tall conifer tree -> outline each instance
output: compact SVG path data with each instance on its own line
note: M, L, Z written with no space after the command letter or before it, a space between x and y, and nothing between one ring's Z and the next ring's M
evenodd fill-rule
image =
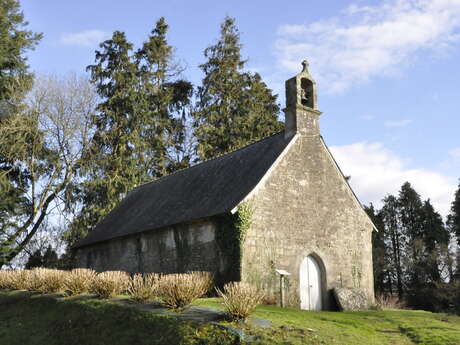
M19 113L24 96L32 87L33 75L30 71L27 63L26 52L33 49L42 38L42 34L35 33L25 28L28 24L24 17L17 0L0 0L0 127L5 126L7 119ZM15 217L20 217L29 211L30 205L26 196L27 188L30 182L30 172L4 155L0 155L0 268L3 262L1 258L10 254L14 243L8 235L8 228L17 226Z
M133 48L132 44L128 42L123 32L115 31L111 39L104 42L100 45L100 50L96 52L96 64L87 67L91 74L91 80L102 100L97 107L97 112L92 119L92 125L94 133L90 146L86 153L80 172L85 181L82 187L82 192L79 196L83 204L81 213L72 224L72 228L82 235L91 228L110 210L119 202L121 196L125 194L134 186L142 181L142 176L137 169L134 150L137 146L139 138L135 129L137 104L137 85L136 66L132 59L131 52Z
M372 203L369 207L365 207L365 210L378 230L379 231L373 231L372 236L372 249L374 280L374 286L375 292L378 296L387 290L392 292L392 281L389 269L389 248L386 240L387 234L382 217L382 213L375 209Z
M198 88L197 99L197 110L194 114L194 122L198 156L202 161L223 154L280 131L283 127L277 118L280 109L276 102L277 98L261 79L260 75L244 71L246 61L242 59L240 37L233 18L226 17L221 27L219 40L213 45L205 49L204 54L207 61L200 66L204 74L202 85Z
M184 136L181 111L189 102L192 91L191 83L178 78L180 71L174 63L172 54L173 48L167 43L166 36L168 27L163 18L161 18L142 47L133 53L133 44L128 42L123 32L115 31L111 39L100 44L101 49L96 52L96 64L87 67L101 99L97 114L93 117L94 136L81 170L84 181L82 188L76 194L82 205L81 213L75 220L68 234L69 242L74 242L83 236L99 222L109 211L115 207L128 192L136 186L154 178L160 177L171 171L188 163L173 161L169 153L179 145Z
M382 234L373 236L379 240L374 241L374 259L377 263L388 262L388 269L389 275L384 278L388 283L383 291L394 292L395 286L400 298L409 296L411 303L416 305L423 299L419 292L424 293L438 284L443 282L443 273L449 270L448 266L450 258L448 248L450 236L439 213L435 211L429 199L423 202L418 194L407 181L402 186L398 196L388 195L383 201L383 208L378 212L372 210L374 222L384 228ZM381 266L375 265L374 273L378 277L382 277ZM376 284L376 288L382 285L380 280L380 285ZM387 261L382 255L387 257Z
M404 256L404 252L406 244L406 239L403 233L402 233L399 221L399 212L397 199L393 195L389 195L383 199L383 206L381 212L381 218L384 224L385 230L385 240L388 244L389 250L388 252L390 265L389 270L389 292L393 294L393 284L396 288L399 298L402 298L404 294L404 274L405 270L403 266Z
M406 251L408 263L407 265L408 283L409 287L418 286L423 280L423 266L422 268L424 250L423 235L423 226L422 222L423 212L422 208L423 204L419 195L412 187L408 181L402 185L398 198L399 210L399 215L401 230L407 240L405 251Z
M135 60L139 81L139 105L140 109L137 115L141 130L140 135L145 145L141 147L139 152L142 156L138 163L144 162L144 170L148 171L148 176L160 177L177 169L187 167L192 157L184 153L179 160L171 155L171 151L177 151L181 149L181 145L186 134L185 121L188 114L187 110L193 91L191 83L180 78L182 70L173 60L173 47L168 44L166 37L168 26L163 18L160 18L148 39L135 54Z
M460 179L459 184L457 189L454 195L454 199L451 205L450 212L447 219L447 225L449 230L451 234L456 240L457 244L456 253L456 276L460 276Z
M23 14L20 9L20 3L16 0L0 0L0 120L15 110L21 101L25 94L32 87L33 74L28 70L27 59L25 55L26 51L34 49L36 45L42 37L42 34L32 32L23 28L29 24L24 18Z
M425 276L424 282L441 282L441 277L440 267L441 261L441 253L446 250L450 239L450 235L444 224L441 215L437 212L436 212L429 199L424 201L422 211L422 237L424 245L424 251L422 261L422 270Z
M459 180L459 184L454 196L454 199L451 205L451 209L449 214L448 216L447 223L452 234L452 235L456 236L456 238L458 246L460 246L460 182Z

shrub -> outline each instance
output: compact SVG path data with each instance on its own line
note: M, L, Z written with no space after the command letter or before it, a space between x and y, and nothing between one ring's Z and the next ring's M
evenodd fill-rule
M136 274L130 279L127 291L133 300L139 303L144 303L149 300L154 298L158 292L159 284L159 274L150 273L145 275L140 274Z
M67 272L62 270L43 268L35 268L28 272L30 272L27 278L27 287L29 290L36 291L43 293L55 293L59 292L63 290Z
M27 285L29 272L28 270L2 270L0 273L0 288L8 289L17 290L27 289Z
M264 297L264 296L256 287L246 283L240 282L232 282L224 285L224 291L217 289L216 290L219 296L223 299L223 303L227 314L234 320L244 320L253 312L257 305L261 303Z
M398 297L390 295L383 295L383 294L379 296L376 296L376 304L378 309L383 309L381 310L390 309L403 309L405 306L404 302L400 301Z
M24 278L25 275L26 274L18 270L0 270L0 289L21 289L24 287L21 287L22 283L25 280L20 278Z
M38 269L34 268L36 269L29 270L25 270L23 271L25 275L24 279L23 288L29 291L39 291L42 282L38 275L40 274L36 271Z
M0 289L10 289L10 270L0 270Z
M194 300L202 296L208 292L212 285L212 275L208 272L189 272L191 273L179 274L172 274L161 276L159 287L159 294L165 306L171 309L178 310L182 309L190 304Z
M97 274L96 276L92 281L90 291L96 295L101 298L107 298L118 295L125 291L128 285L129 281L129 276L126 272L118 271L108 271Z
M18 290L37 291L43 293L55 293L61 291L63 287L66 274L66 272L61 270L41 268L35 268L31 270L4 270L0 271L0 288Z
M421 283L407 291L406 300L408 306L412 308L425 310L438 313L440 312L455 313L460 315L460 281L452 281L450 282L427 282Z
M9 289L8 272L10 271L4 270L0 270L0 289Z
M64 284L66 289L70 295L76 295L89 292L92 283L96 276L96 272L91 269L77 268L67 273Z

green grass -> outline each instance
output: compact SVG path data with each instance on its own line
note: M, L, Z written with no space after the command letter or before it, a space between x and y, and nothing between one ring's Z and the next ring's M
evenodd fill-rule
M104 300L76 297L61 299L24 292L0 292L0 345L71 345L75 344L86 345L168 344L237 344L232 335L211 325L180 321L172 317L143 312ZM238 325L233 326L245 328L246 333L258 336L253 344L276 344L308 345L315 344L334 345L402 345L411 344L434 345L460 345L460 317L418 311L398 310L351 312L344 313L332 312L311 312L290 308L283 309L273 306L259 306L253 316L273 322L273 327L264 330ZM222 309L219 299L215 298L199 299L194 304Z
M130 308L123 307L103 300L77 298L69 298L57 300L51 297L35 295L25 292L0 293L0 345L100 345L120 345L207 344L234 344L234 337L214 326L189 322L180 321L175 318L143 312Z
M289 308L282 309L275 306L259 306L253 316L271 321L275 326L267 330L248 331L253 334L257 334L261 337L254 344L310 344L371 345L415 344L430 345L460 345L460 317L422 311L400 310L347 312L312 312ZM218 298L198 300L195 304L223 309Z

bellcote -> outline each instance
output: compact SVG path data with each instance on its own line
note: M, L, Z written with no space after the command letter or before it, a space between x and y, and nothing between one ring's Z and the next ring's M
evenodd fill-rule
M308 63L305 59L302 63L303 69L299 74L286 81L285 85L286 91L286 108L284 109L286 121L285 122L285 136L288 137L292 136L298 133L302 135L313 136L319 136L319 116L321 112L317 110L317 100L316 83L308 71Z

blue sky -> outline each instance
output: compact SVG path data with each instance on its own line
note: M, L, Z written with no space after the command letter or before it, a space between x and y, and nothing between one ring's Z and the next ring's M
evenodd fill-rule
M202 76L197 66L204 61L203 50L218 38L219 26L226 14L235 17L244 47L243 55L249 59L247 67L260 73L271 89L280 95L280 103L284 104L284 81L300 71L300 61L306 58L310 61L310 70L317 82L322 134L346 174L351 175L351 183L363 203L378 202L386 193L395 193L405 180L409 180L424 198L430 198L441 213L446 214L460 175L460 0L311 1L178 1L139 1L104 0L92 1L22 0L21 4L31 29L44 33L44 39L30 56L30 66L35 72L62 74L69 72L85 73L85 66L93 63L96 46L115 30L125 31L129 40L138 45L144 40L158 18L164 16L170 27L168 42L176 48L176 56L187 68L183 76L197 84Z

